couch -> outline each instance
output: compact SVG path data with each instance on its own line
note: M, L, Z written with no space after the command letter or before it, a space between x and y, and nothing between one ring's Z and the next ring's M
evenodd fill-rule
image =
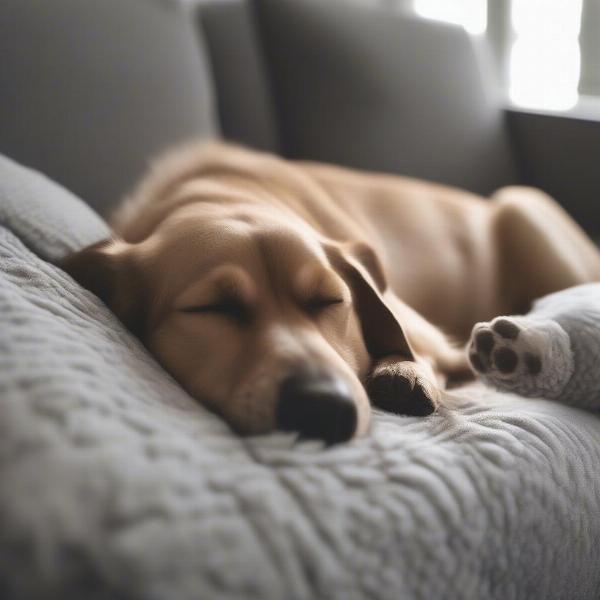
M97 298L79 286L57 266L65 254L111 235L105 218L158 151L192 137L222 137L293 158L307 158L432 179L485 194L520 179L519 157L490 80L484 50L457 28L415 19L385 0L186 0L56 0L5 0L0 6L0 280L0 597L8 599L262 599L534 599L597 598L600 593L600 419L563 403L499 394L476 384L452 391L450 407L424 419L377 413L368 437L331 448L284 433L241 439L181 389Z

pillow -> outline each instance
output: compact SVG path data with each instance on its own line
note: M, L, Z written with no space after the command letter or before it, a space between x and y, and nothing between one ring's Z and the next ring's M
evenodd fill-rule
M0 223L20 237L39 256L50 261L58 261L69 253L110 236L110 230L107 224L86 205L64 188L41 174L18 164L5 156L0 155Z
M355 2L342 0L257 0L258 15L273 83L280 124L283 151L290 157L331 162L353 167L413 176L455 185L483 194L516 180L499 100L493 93L494 87L483 79L484 67L473 43L461 28L409 17L382 0Z

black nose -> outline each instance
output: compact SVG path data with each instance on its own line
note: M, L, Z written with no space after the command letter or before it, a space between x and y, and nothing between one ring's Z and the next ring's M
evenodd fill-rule
M357 422L357 409L350 392L342 381L329 377L302 374L304 375L292 375L283 381L280 387L277 411L277 421L279 428L288 431L298 431L302 437L320 439L330 444L341 442L350 439L356 430Z

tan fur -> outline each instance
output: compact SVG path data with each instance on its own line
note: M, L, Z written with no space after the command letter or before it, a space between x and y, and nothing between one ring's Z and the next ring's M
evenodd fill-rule
M82 283L100 295L140 337L181 384L242 432L263 432L274 428L278 385L295 368L328 370L350 386L359 412L358 436L368 429L370 411L365 385L380 391L382 380L409 382L405 396L439 402L439 391L450 379L464 377L468 371L465 353L449 340L463 344L475 322L525 309L534 297L575 284L600 279L600 256L595 246L558 205L540 191L526 188L504 188L491 201L458 189L402 177L359 172L329 165L287 161L265 154L217 143L183 147L162 158L118 211L112 223L121 240L83 251L69 258L65 267ZM411 412L408 400L392 388L383 404L395 403L399 412ZM213 307L224 298L234 300L225 316ZM343 302L322 307L318 301L334 299Z

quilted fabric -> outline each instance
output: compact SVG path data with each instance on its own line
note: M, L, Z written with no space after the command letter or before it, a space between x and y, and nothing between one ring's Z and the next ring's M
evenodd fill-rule
M57 261L68 253L110 236L110 230L104 221L94 213L91 209L63 187L36 171L27 168L0 154L0 224L4 225L21 237L31 249L44 259Z
M473 386L452 394L456 407L424 419L377 414L371 436L329 449L282 434L245 439L234 436L220 420L186 396L100 302L54 266L36 256L7 227L0 227L0 597L8 600L48 598L185 600L230 599L536 599L597 599L600 594L600 419L554 402L519 399ZM20 230L27 245L34 247L26 228Z

